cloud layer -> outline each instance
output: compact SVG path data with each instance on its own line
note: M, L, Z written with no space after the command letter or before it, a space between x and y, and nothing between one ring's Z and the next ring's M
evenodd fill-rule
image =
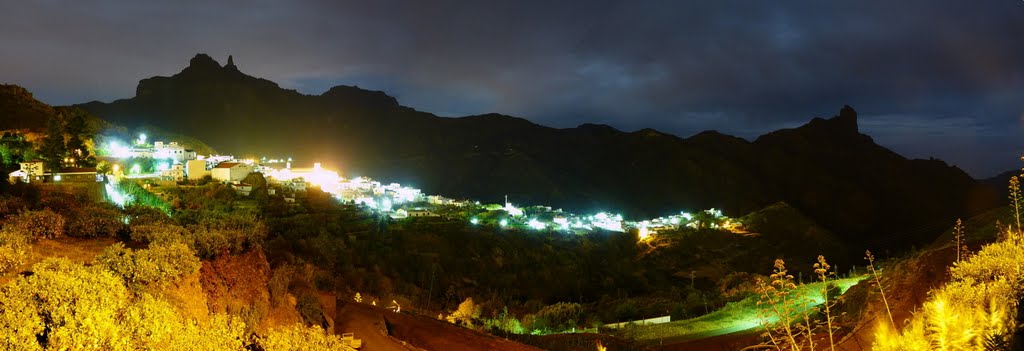
M751 138L771 129L798 125L813 116L828 116L844 104L854 105L862 115L862 130L907 156L944 158L981 177L1018 166L1017 156L1024 151L1024 40L1024 1L955 2L951 1L600 1L294 1L118 1L64 2L40 0L0 4L0 79L28 87L47 103L63 104L130 97L139 78L177 73L197 51L209 53L223 62L230 53L243 71L315 95L334 85L346 84L387 91L411 107L448 116L498 112L525 117L542 124L565 128L585 122L607 123L626 130L650 127L685 136L710 128Z

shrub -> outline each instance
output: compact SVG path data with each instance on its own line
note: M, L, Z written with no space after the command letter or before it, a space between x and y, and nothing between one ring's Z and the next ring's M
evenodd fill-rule
M328 334L318 327L309 328L299 325L270 330L265 337L258 337L250 341L245 324L241 319L223 314L212 314L207 318L189 318L180 316L176 308L168 300L143 293L134 297L119 276L100 265L88 267L63 259L49 259L33 266L34 275L20 277L0 288L0 349L9 350L140 350L235 350L260 349L268 351L277 350L351 350L336 336Z
M9 196L0 196L0 220L1 220L9 216L17 214L19 212L27 209L29 204L26 201L19 197Z
M571 329L577 327L581 321L583 310L581 305L577 303L571 303L562 302L547 306L537 312L526 317L526 327L531 330L546 331L562 331Z
M117 276L99 267L85 267L63 259L49 259L33 266L34 275L19 278L14 282L3 287L0 297L0 320L0 335L8 336L15 335L31 337L0 338L0 349L42 349L41 344L53 349L117 349L126 342L125 337L119 330L119 312L128 302L129 295L122 282Z
M306 292L297 297L296 308L305 323L308 324L318 326L322 326L326 324L326 320L319 298L312 292Z
M125 228L124 217L122 213L118 210L109 206L95 205L91 205L85 207L77 212L68 222L67 231L67 236L88 238L97 237L114 237Z
M129 284L155 285L160 286L176 280L184 275L197 273L201 265L193 250L180 243L151 245L148 249L134 250L124 247L121 243L116 243L105 250L97 259L100 264L124 279Z
M484 320L484 327L492 331L500 331L506 334L522 334L526 332L519 320L514 315L510 314L507 307L503 307L500 313L495 313L494 318Z
M289 291L289 287L295 270L294 266L284 265L272 270L271 277L269 280L268 285L272 307L278 307L286 304Z
M4 228L27 236L33 239L62 237L64 233L65 220L63 216L48 209L37 211L25 211L16 216L10 218Z
M185 228L171 224L157 224L141 224L131 226L129 234L130 238L135 241L154 244L160 244L183 243L191 247L194 245L191 235Z
M173 223L173 220L164 212L158 209L137 204L132 204L124 208L124 212L128 217L130 226L144 225L149 224L159 224L163 225Z
M267 227L252 213L227 213L208 211L197 219L197 223L188 227L192 237L193 246L202 258L211 258L224 253L240 253L251 247L261 247L267 233Z
M1024 243L1014 240L1005 240L984 246L977 254L957 263L950 270L952 280L945 285L931 291L929 299L924 303L922 311L915 313L909 324L899 332L884 326L877 329L874 350L896 350L941 349L948 350L973 349L1009 343L1016 328L1017 302L1024 293L1024 288L1020 283L1024 277L1019 265L1018 258L1024 250ZM999 346L985 349L1006 349Z
M242 350L245 342L244 324L239 319L221 314L214 314L207 321L200 323L194 319L182 318L171 304L165 300L144 294L123 313L123 330L132 337L126 349L131 350Z
M15 268L25 263L29 257L29 245L27 237L19 233L8 230L0 230L0 274L6 273Z
M57 212L61 214L67 214L75 212L80 208L80 201L77 200L74 195L63 193L49 193L40 199L41 205L43 207Z
M343 343L339 337L328 333L318 326L308 327L298 324L287 327L270 329L265 337L259 338L256 344L266 351L289 351L312 350L355 350Z
M479 318L481 313L481 308L479 305L475 304L472 298L466 298L458 307L458 308L445 318L447 321L454 324L459 324L472 329L475 320Z

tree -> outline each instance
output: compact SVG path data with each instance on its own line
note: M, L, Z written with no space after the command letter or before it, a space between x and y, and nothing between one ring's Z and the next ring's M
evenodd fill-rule
M52 173L60 170L67 152L66 146L64 142L64 135L62 125L58 117L54 116L48 120L46 136L43 141L39 154L43 159L46 169Z
M460 324L473 329L473 321L480 317L481 311L481 307L473 302L471 297L467 297L458 307L455 311L446 318L448 322L455 324Z
M95 159L90 153L85 141L92 138L87 129L86 121L84 113L80 111L73 111L65 127L65 133L69 135L67 146L67 151L73 160L76 167L85 167L95 165Z

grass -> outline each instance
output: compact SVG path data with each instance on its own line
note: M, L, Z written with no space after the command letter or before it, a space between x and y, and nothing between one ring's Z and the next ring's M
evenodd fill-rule
M761 321L758 317L759 306L757 306L758 296L750 296L743 300L728 304L724 307L709 314L699 317L656 325L638 326L623 328L619 336L639 341L669 341L676 342L710 337L751 330L761 330ZM795 306L793 310L797 312L802 312L821 304L824 300L820 293L823 283L818 282L805 284L798 286L796 292L813 303L805 306ZM840 279L830 281L838 286L842 293L860 281L867 278L867 275L855 277Z

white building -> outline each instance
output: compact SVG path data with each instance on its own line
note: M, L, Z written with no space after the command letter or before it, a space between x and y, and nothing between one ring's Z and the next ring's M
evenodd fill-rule
M154 142L154 148L153 157L159 159L171 159L175 164L187 162L185 161L196 159L196 155L195 151L187 149L175 142L165 143L161 141Z
M211 174L213 179L224 182L234 182L243 180L253 169L252 165L240 162L222 162L212 169Z
M211 172L209 168L206 160L188 160L185 164L185 175L191 180L199 180L207 175L211 175Z
M36 160L34 161L22 162L19 164L21 169L29 179L34 179L37 177L43 177L45 170L43 161Z
M178 163L175 164L171 165L171 167L161 173L162 176L173 180L178 181L185 179L185 165Z
M422 209L410 209L412 210L407 210L407 216L410 217L438 217L438 215L428 210Z

